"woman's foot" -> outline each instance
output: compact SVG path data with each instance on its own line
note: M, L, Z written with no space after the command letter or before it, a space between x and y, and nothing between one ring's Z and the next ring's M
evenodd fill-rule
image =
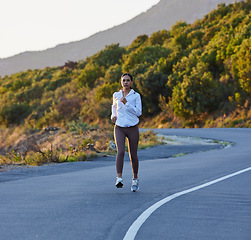
M134 179L136 178L132 179L132 183L131 190L132 192L136 192L139 188L139 179L138 178Z
M123 181L121 177L117 177L116 180L115 186L118 188L122 188L123 186Z

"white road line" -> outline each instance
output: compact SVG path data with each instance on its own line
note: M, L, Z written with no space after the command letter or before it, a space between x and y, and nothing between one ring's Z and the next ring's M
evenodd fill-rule
M150 215L159 208L166 203L178 197L189 193L206 187L214 184L227 179L243 173L251 170L251 167L247 168L239 171L225 176L206 183L189 189L176 193L161 200L150 207L143 212L134 222L128 230L126 234L123 239L124 240L134 240L136 235L140 228Z

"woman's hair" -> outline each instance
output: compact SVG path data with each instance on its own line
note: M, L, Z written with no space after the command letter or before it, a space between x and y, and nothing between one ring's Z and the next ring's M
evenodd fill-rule
M131 74L129 73L126 73L122 74L121 78L123 78L125 76L129 76L132 82L133 80L133 78Z

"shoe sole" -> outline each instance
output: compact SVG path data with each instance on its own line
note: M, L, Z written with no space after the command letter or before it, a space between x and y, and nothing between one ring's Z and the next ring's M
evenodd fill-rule
M138 187L137 189L131 188L131 191L134 192L138 191L139 189Z
M116 184L116 187L119 188L123 188L123 184L124 183L120 182Z

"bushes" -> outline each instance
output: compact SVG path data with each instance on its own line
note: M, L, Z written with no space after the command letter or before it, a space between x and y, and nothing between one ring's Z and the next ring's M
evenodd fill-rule
M162 57L167 57L169 53L168 49L158 45L154 45L156 46L148 46L137 49L134 53L134 51L132 52L124 58L124 63L122 67L124 73L125 72L132 72L134 68L135 68L140 64L146 64L148 67L152 65Z
M31 112L31 109L29 105L25 103L18 103L16 104L12 103L9 105L4 105L0 112L0 118L1 122L3 122L8 126L12 124L19 124L27 117L28 117Z
M96 99L99 103L100 102L102 98L112 99L111 98L112 96L115 91L118 91L121 85L120 84L118 80L117 82L110 84L108 83L103 85L99 87L98 87L96 95Z
M141 46L145 43L147 42L148 38L148 36L146 35L139 35L132 43L132 44L128 46L127 50L130 52L135 50Z
M199 115L204 116L211 112L228 109L236 107L242 107L250 96L251 83L250 70L251 62L250 55L251 17L250 13L251 5L250 1L227 5L221 4L218 8L210 13L201 20L197 20L193 25L182 21L175 24L170 31L162 30L154 33L150 36L140 35L127 47L119 47L119 44L113 44L86 59L79 62L69 62L60 67L31 70L0 78L0 112L1 124L20 124L32 112L37 114L37 119L27 119L27 124L38 127L48 123L63 124L82 117L84 121L91 122L109 121L110 107L112 99L112 93L120 88L120 77L123 72L130 72L135 78L133 88L140 93L143 101L143 117L150 115L158 115L161 111L159 105L164 104L162 99L175 112L177 116L181 116L185 119L198 119Z
M46 91L55 91L57 88L62 86L68 82L72 81L71 80L71 78L64 77L66 78L60 78L53 81L50 81L49 85L46 87Z
M81 106L81 102L79 98L71 99L61 98L59 102L55 107L57 110L59 114L65 121L67 120L71 120L77 118L80 112Z
M250 55L251 49L251 39L248 39L244 40L239 49L238 53L234 56L233 55L233 59L234 65L233 63L232 68L236 78L238 79L240 86L243 91L250 96L251 96L251 53Z
M106 72L105 75L105 82L108 83L118 83L120 80L122 73L122 69L121 65L117 64L116 65L110 66Z
M151 35L148 41L150 45L163 45L164 41L169 38L170 38L170 34L171 35L169 31L165 30L161 30L163 31L156 32Z
M22 89L22 90L15 94L15 100L19 102L31 102L31 101L42 97L43 95L44 89L43 87L38 85L34 85L29 88Z
M158 71L156 65L154 66L149 68L149 69L145 74L141 74L136 77L135 82L137 88L140 92L142 96L143 108L143 110L146 115L149 114L156 114L160 109L158 105L159 105L159 96L161 95L165 97L169 96L170 92L166 86L167 78L164 74Z
M121 47L119 47L119 44L111 44L113 45L106 46L105 49L99 52L91 58L91 62L92 62L97 65L102 67L107 68L113 65L119 64L121 59L122 59L122 55L126 52L125 48Z
M68 123L66 128L70 131L72 132L76 131L74 132L82 133L84 131L88 130L90 127L88 123L87 122L83 122L79 119L78 121L72 121Z
M197 72L195 69L190 76L184 76L184 80L180 83L175 86L173 92L171 104L175 114L185 119L185 120L192 119L196 121L201 114L209 113L216 110L221 100L218 91L219 87L217 83L213 79L211 72Z
M99 66L93 63L88 63L90 64L87 64L82 72L78 78L79 87L86 87L91 89L94 88L95 84L95 82L99 77L103 77L104 75L104 69Z

